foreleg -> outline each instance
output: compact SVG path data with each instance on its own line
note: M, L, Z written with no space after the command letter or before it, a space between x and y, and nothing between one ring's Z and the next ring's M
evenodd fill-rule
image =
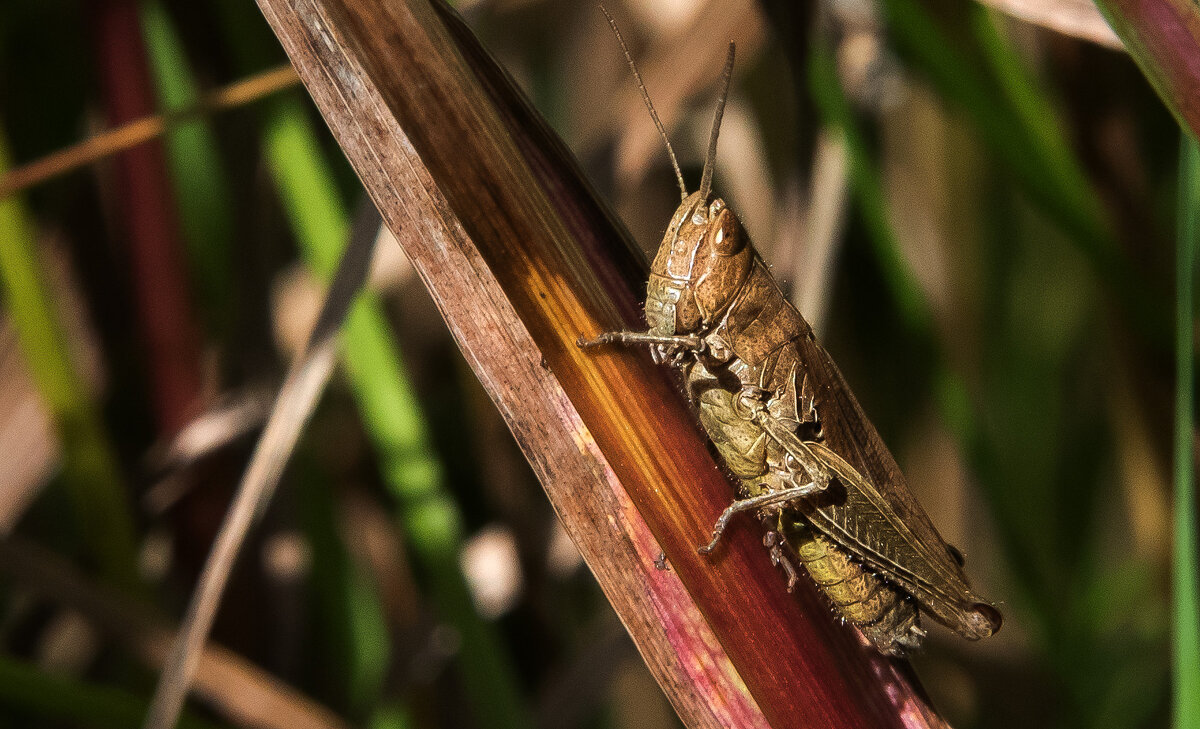
M588 340L581 337L577 339L577 346L584 349L590 348L607 344L646 345L655 345L699 351L704 348L704 342L700 337L692 335L660 335L649 332L615 331L603 333L592 339Z
M616 331L603 333L588 341L581 337L577 339L577 344L582 350L607 344L640 345L650 345L652 357L656 363L666 363L677 367L682 366L683 359L689 354L700 354L706 350L706 345L702 338L692 335L660 335L649 332Z

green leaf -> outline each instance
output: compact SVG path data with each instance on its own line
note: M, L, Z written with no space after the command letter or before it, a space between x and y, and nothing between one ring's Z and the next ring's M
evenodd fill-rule
M1193 366L1193 295L1197 242L1200 238L1200 148L1195 139L1185 132L1181 150L1179 208L1176 267L1177 276L1175 466L1175 530L1173 583L1174 591L1174 670L1175 674L1174 717L1176 729L1200 726L1200 595L1196 509L1195 481L1193 468L1195 424Z

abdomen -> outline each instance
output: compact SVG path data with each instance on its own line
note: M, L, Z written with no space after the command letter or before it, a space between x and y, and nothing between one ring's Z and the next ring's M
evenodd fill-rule
M836 614L857 626L881 652L901 656L905 649L916 649L924 634L919 627L916 604L910 597L873 574L832 541L795 517L797 521L784 530L785 536L810 576L831 603Z

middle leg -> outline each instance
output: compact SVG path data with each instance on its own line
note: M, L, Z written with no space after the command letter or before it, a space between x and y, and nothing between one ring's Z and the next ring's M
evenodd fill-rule
M709 554L714 550L732 518L739 513L761 509L773 506L782 506L794 501L806 498L825 489L816 483L809 483L804 485L777 491L771 491L750 498L735 500L721 515L715 524L712 540L706 545L697 550L702 554Z

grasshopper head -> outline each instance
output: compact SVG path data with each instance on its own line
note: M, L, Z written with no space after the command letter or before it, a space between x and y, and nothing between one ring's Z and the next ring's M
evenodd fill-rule
M648 285L646 316L651 333L664 336L693 334L711 322L725 310L747 276L754 255L736 218L719 199L710 199L718 135L731 80L735 52L734 43L730 43L724 69L699 191L689 194L665 129L654 108L640 74L612 16L601 7L625 55L650 115L655 123L672 163L682 198L669 226L654 262Z
M697 192L687 197L675 212L653 264L648 286L646 318L652 332L664 335L696 333L715 323L726 310L750 272L754 253L737 218L720 199L706 200Z
M699 192L689 194L665 129L654 108L640 74L613 18L602 6L602 10L620 43L648 110L661 136L674 168L682 199L667 230L653 265L648 287L646 317L651 333L665 336L693 334L711 322L725 310L747 275L754 255L736 218L719 199L709 200L720 124L728 94L736 49L731 41L722 75L721 88L713 123Z

